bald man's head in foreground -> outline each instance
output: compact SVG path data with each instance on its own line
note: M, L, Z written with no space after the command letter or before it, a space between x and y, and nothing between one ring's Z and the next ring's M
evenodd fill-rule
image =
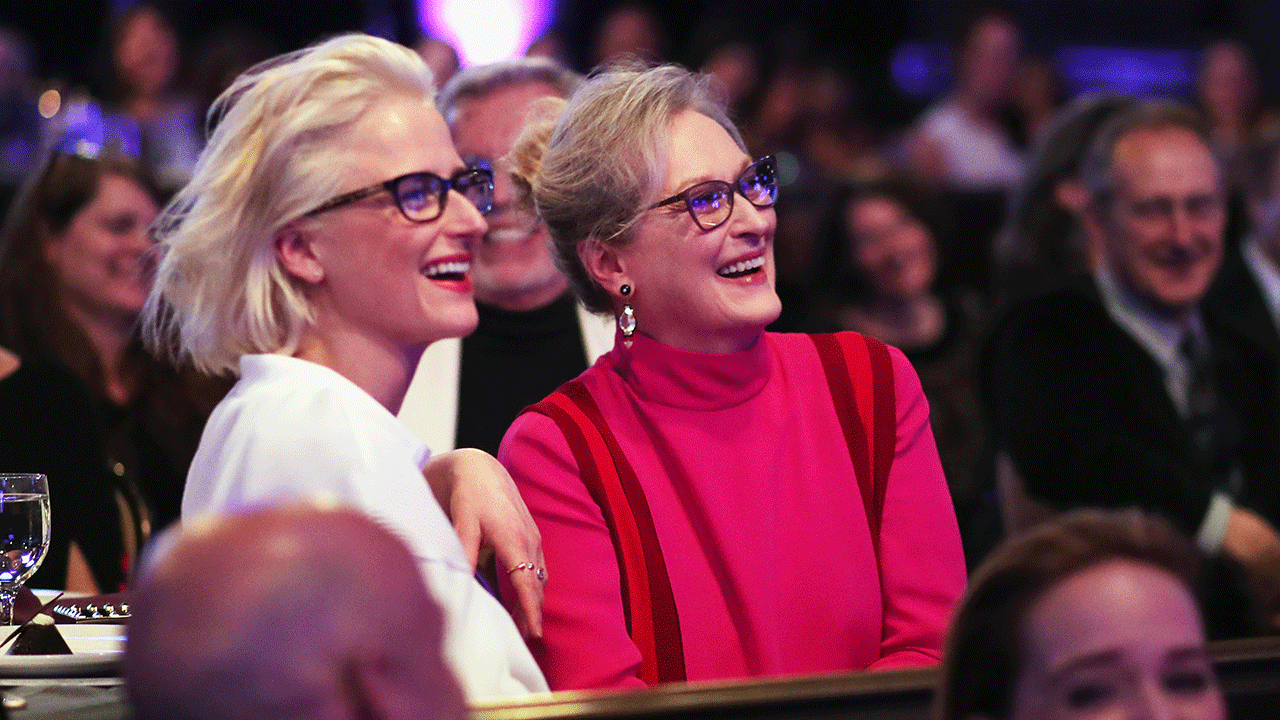
M368 518L348 510L319 509L309 505L255 511L185 524L135 583L131 595L132 616L122 669L137 720L221 720L257 718L338 719L463 718L467 712L461 689L441 657L442 615L436 603L428 596L413 557L399 540Z

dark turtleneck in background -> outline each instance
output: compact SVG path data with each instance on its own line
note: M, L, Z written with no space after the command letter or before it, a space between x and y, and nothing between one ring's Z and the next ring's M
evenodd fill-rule
M584 371L587 363L574 300L567 294L547 306L529 312L510 312L477 303L479 321L476 330L462 341L456 447L474 447L496 455L502 437L522 409L541 400L562 384Z

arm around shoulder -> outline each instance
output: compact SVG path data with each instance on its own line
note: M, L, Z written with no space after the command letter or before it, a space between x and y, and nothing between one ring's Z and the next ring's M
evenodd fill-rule
M544 562L539 531L506 470L491 455L476 449L464 448L430 458L422 472L441 506L449 515L472 569L476 569L481 551L492 549L500 567L513 567L527 562L541 568ZM535 637L541 634L542 583L531 573L515 578L514 596L520 600L511 610L524 637Z

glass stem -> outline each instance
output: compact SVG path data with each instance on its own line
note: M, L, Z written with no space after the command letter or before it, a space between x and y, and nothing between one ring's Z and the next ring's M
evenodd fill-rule
M13 613L15 602L20 586L16 586L0 585L0 624L5 625L13 625Z

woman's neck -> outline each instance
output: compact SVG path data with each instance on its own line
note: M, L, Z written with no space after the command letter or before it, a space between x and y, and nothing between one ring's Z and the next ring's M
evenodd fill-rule
M1244 143L1250 134L1249 125L1245 117L1238 115L1219 116L1210 129L1210 134L1215 144L1224 148L1234 148Z
M754 346L764 332L762 327L744 328L741 332L709 333L693 334L689 333L667 334L647 332L642 328L635 331L647 335L665 346L684 351L706 354L723 355L745 351Z
M126 113L141 122L146 122L154 119L161 113L165 106L165 99L162 93L146 93L134 95L124 102Z
M962 90L953 96L956 105L963 115L977 124L987 127L998 127L999 121L996 110L989 102L974 93Z
M927 294L881 297L861 307L858 314L862 316L861 322L872 335L892 344L908 347L920 347L932 344L940 339L945 329L945 315L941 301L933 295Z
M114 315L109 316L91 312L71 304L66 304L67 313L73 322L84 332L95 352L101 366L106 394L110 400L121 405L127 404L136 392L137 378L128 368L127 359L130 346L132 342L135 319Z
M344 376L366 392L393 414L398 413L425 346L406 348L372 340L368 337L351 331L313 329L305 333L293 355L298 358L324 365Z

